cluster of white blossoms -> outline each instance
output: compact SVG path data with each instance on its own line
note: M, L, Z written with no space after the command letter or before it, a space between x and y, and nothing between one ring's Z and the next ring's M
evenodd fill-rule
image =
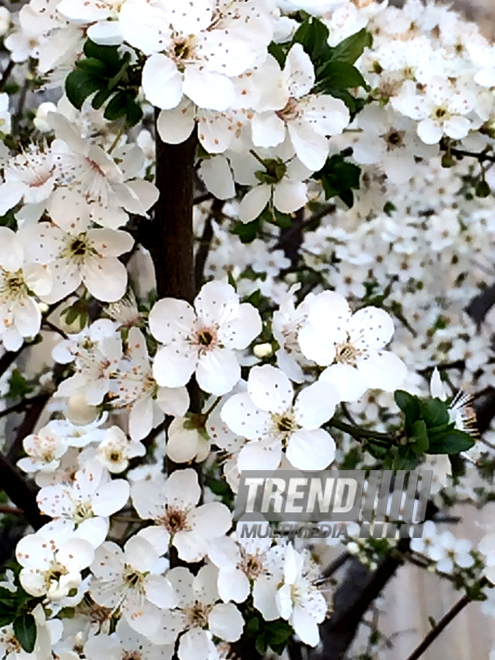
M14 14L0 10L0 35L10 55L15 82L44 83L59 101L40 103L27 123L8 93L0 94L0 336L6 356L27 344L35 375L20 361L0 377L0 392L16 401L19 378L28 394L48 401L36 426L23 439L17 467L38 486L36 502L47 523L22 538L16 549L17 573L0 583L0 597L18 592L31 603L37 637L31 660L170 660L218 660L236 656L235 644L249 631L280 652L290 634L315 647L330 604L319 582L318 544L286 538L245 538L233 522L232 503L243 470L322 470L331 467L375 468L380 457L365 448L386 435L396 450L402 423L392 396L398 388L440 402L461 387L482 391L493 383L492 318L472 319L464 310L494 273L492 264L495 113L495 48L471 25L445 7L409 0L402 9L367 0L31 0ZM195 134L199 143L194 163L199 198L194 209L194 227L204 267L194 300L157 296L146 227L157 199L154 139L179 146ZM477 547L428 521L423 538L411 540L411 549L429 568L474 582L482 575L495 585L495 541L491 529ZM434 466L438 483L433 497L439 506L459 495L481 503L477 469L494 460L493 447L478 444L461 454L467 469L454 489L447 453ZM0 617L0 658L22 656L18 629ZM472 432L468 395L450 403L449 420L460 430ZM135 102L145 117L136 129L127 124ZM366 544L346 538L350 551L359 556ZM72 108L75 72L78 110ZM157 137L149 129L155 110ZM494 494L484 481L484 497Z

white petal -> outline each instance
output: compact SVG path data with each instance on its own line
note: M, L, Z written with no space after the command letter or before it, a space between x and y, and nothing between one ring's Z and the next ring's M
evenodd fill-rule
M137 536L132 536L127 542L124 547L125 555L125 560L134 568L140 571L152 571L157 564L159 558L157 552L149 542L142 538Z
M328 467L334 460L336 447L335 442L328 432L322 429L310 430L300 429L293 434L289 439L286 453L287 458L295 468L303 470L322 470Z
M14 232L10 229L6 227L0 226L0 266L5 270L14 272L21 268L24 260L24 251L22 245Z
M183 93L182 89L183 85L182 80L182 76L175 64L171 59L162 54L155 54L148 58L143 68L142 75L142 84L143 90L148 101L153 105L166 110L174 108L180 103Z
M206 631L196 628L192 628L183 634L180 638L177 654L180 660L207 660L213 645Z
M178 601L174 588L168 579L160 575L147 575L145 582L145 588L148 599L155 605L163 609L169 609L175 607Z
M241 637L244 626L244 620L241 614L237 608L233 603L219 603L213 607L208 619L209 623L209 628L213 634L220 638L229 642L235 642Z
M177 348L173 345L162 347L155 356L153 367L153 375L158 384L162 386L174 388L183 386L187 384L195 369L197 362L196 354L192 352L188 345L182 345Z
M271 194L271 187L267 184L261 184L251 189L243 198L239 206L239 218L242 222L247 223L256 219L262 212L270 200Z
M165 486L164 493L167 504L175 506L181 509L189 509L195 506L198 502L200 498L201 492L198 482L198 476L194 469L189 468L175 471L167 480Z
M202 71L199 68L188 66L184 72L183 91L198 107L211 110L224 111L232 106L235 96L235 90L233 82L224 75L202 68Z
M163 142L171 144L178 144L184 142L191 134L194 128L195 122L195 114L194 105L186 99L183 99L177 107L170 110L162 110L159 115L157 122L157 130Z
M321 169L325 163L329 150L328 142L326 138L315 131L313 127L308 123L302 120L297 120L289 123L288 128L292 143L298 157L305 166L313 171L317 171Z
M402 386L407 375L407 367L397 355L387 351L379 351L370 355L368 359L364 360L359 360L357 366L359 374L371 388L381 389L388 392L392 392Z
M109 516L115 513L124 507L129 497L129 483L123 479L115 479L99 487L97 492L92 502L92 507L95 514L99 516Z
M291 382L283 372L276 368L269 365L265 365L261 367L254 367L251 369L248 381L248 392L254 404L262 410L281 413L286 411L292 405L293 393L293 388Z
M297 397L295 405L295 414L296 420L304 429L314 429L318 428L332 417L335 411L335 408L340 399L338 390L333 386L323 381L318 381L303 389Z
M374 307L366 307L353 314L347 326L351 342L356 348L368 350L373 350L382 348L391 341L394 331L394 324L391 316L382 309Z
M220 569L218 580L218 588L220 596L225 602L232 601L239 603L245 602L250 592L250 586L249 581L245 574L240 570L235 570L229 571Z
M274 147L280 144L284 141L286 133L286 127L284 121L274 112L264 112L262 113L255 113L251 123L252 139L255 146L265 148Z
M425 119L419 123L417 127L417 131L418 135L422 141L426 144L437 144L443 136L443 130L441 126L437 123L430 119Z
M320 379L333 385L337 388L340 397L342 401L350 402L357 401L369 387L364 375L357 369L350 365L341 363L329 366L321 375Z
M301 44L297 43L292 46L287 56L284 69L284 76L286 80L291 98L300 98L309 93L314 85L315 81L314 67L310 58L304 50Z
M226 158L222 156L217 156L202 161L199 170L199 174L208 189L217 199L226 200L235 196L235 187L232 172Z
M319 631L317 623L310 613L301 607L295 607L291 621L291 622L297 634L303 643L313 647L317 646L320 640Z
M275 470L279 467L282 456L282 451L281 442L271 440L262 440L248 443L243 447L239 453L237 463L238 469L241 473L246 470Z
M307 202L307 183L296 181L282 181L274 186L273 202L276 209L283 213L292 213L303 207Z
M91 295L98 300L106 302L114 302L122 298L126 290L127 284L127 271L123 263L114 257L104 258L93 257L87 260L83 272L83 281Z
M259 409L253 402L248 393L239 393L229 398L223 406L221 412L221 419L233 432L243 437L254 440L262 436L265 432L270 423L270 417L268 413Z
M234 352L226 349L216 349L199 358L198 366L196 372L196 379L202 390L219 396L230 392L240 379L241 375L240 367Z
M196 317L195 313L190 304L183 300L172 298L165 298L158 301L153 307L150 313L149 319L150 329L153 336L159 341L165 344L176 341L177 337L187 337L190 333Z
M471 123L466 117L455 116L445 122L444 127L444 131L446 135L456 140L460 140L464 138L468 135L470 129Z
M195 530L206 540L208 540L223 536L230 529L232 522L232 517L228 508L223 504L219 502L211 502L200 506L190 514L190 524L194 526Z

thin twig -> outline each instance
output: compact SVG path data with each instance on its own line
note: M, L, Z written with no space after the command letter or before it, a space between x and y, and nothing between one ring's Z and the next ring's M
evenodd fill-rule
M43 325L61 336L65 339L68 339L68 335L60 328L57 326L52 322L46 319L43 320Z
M46 400L45 394L33 397L24 399L18 403L0 411L0 418L4 417L12 413L21 412L26 408L31 405L41 400Z
M383 440L389 443L395 442L395 438L387 434L362 428L361 427L353 426L344 422L332 419L329 423L329 426L349 434L356 439L368 438L378 440Z
M470 596L466 594L452 607L432 629L406 660L417 660L448 625L472 600ZM486 580L482 579L480 584L486 584Z

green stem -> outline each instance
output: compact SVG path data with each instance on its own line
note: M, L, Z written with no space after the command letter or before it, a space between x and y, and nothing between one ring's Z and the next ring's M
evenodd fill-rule
M376 442L381 440L383 444L389 445L395 442L395 438L387 434L361 428L361 427L354 426L338 420L332 419L329 423L329 427L335 428L346 433L359 440L364 438L369 439L374 439Z

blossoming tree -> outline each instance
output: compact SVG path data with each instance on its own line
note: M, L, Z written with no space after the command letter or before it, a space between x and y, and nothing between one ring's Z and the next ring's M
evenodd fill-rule
M344 658L375 599L402 563L411 562L447 577L463 597L409 656L416 660L467 603L482 599L486 613L495 615L495 530L488 530L478 547L439 526L460 498L480 507L493 498L494 447L490 439L495 375L489 310L495 299L487 278L493 277L495 124L495 49L473 25L445 7L410 0L400 9L367 0L32 0L17 10L0 6L0 323L3 450L0 455L1 523L0 657L74 660L254 658L285 651L292 658ZM337 539L241 538L231 515L243 470L412 469L423 464L436 472L423 538L362 538L350 528ZM373 623L365 658L378 657L384 637ZM352 574L358 565L366 569L357 583Z

